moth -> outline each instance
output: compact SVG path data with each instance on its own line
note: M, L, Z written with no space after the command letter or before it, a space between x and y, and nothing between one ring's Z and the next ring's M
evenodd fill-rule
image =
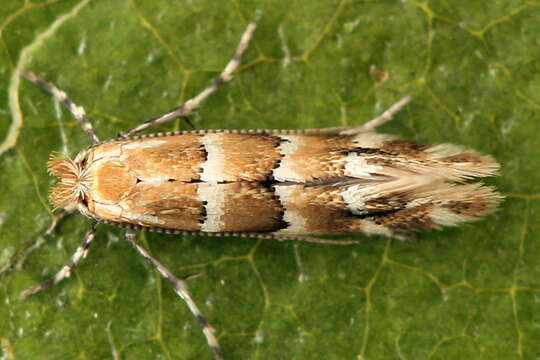
M51 190L50 198L55 207L77 210L90 219L92 224L70 261L52 278L23 292L23 298L39 292L67 277L81 259L85 257L94 237L98 223L110 223L125 228L125 238L146 261L170 283L198 320L215 359L223 358L215 332L191 297L184 279L178 278L140 246L135 239L136 229L146 229L176 234L253 237L341 244L351 242L329 240L315 235L344 234L380 235L405 240L414 232L425 229L453 226L478 219L495 211L502 197L494 188L470 180L496 175L500 166L493 158L456 145L420 143L374 132L375 128L388 121L411 100L409 96L402 99L377 118L357 127L295 130L198 130L138 135L141 131L170 120L188 115L223 84L230 81L255 30L255 24L250 24L244 32L234 55L217 79L199 94L178 108L127 131L114 140L100 141L82 107L75 104L64 92L31 72L22 70L21 74L50 93L67 107L80 124L93 144L72 159L54 154L48 164L48 170L60 180Z

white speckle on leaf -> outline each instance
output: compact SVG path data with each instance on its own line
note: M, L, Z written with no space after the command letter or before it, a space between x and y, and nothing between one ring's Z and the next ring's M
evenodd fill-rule
M440 73L442 76L447 77L449 74L448 68L446 64L442 64L436 67L435 72Z
M428 35L429 41L433 41L434 37L435 38L437 31L432 29L432 31L428 33Z
M517 123L514 118L510 118L503 122L501 129L502 134L505 135L506 135L512 131L516 123Z
M57 241L56 244L57 249L63 249L63 237L61 236L59 236Z
M282 62L282 66L283 68L287 67L290 63L291 59L291 54L289 49L283 32L283 27L281 23L278 28L278 33L281 43L281 48L284 54L284 56Z
M0 255L0 268L2 268L7 265L8 262L15 252L15 247L11 246L9 246L7 247L2 249L2 251Z
M305 342L305 335L302 329L301 328L297 328L297 330L299 333L300 334L298 338L297 337L297 342L302 344L303 343Z
M338 49L342 49L343 47L344 41L343 43L343 38L339 33L337 36L336 48Z
M77 50L78 55L82 55L85 51L87 46L86 37L87 36L83 35L78 47Z
M345 106L343 105L341 105L340 108L340 120L341 124L347 124L347 110Z
M119 240L118 235L112 232L108 232L107 235L108 242L107 243L106 247L108 248L112 245L118 242Z
M112 75L109 74L104 84L104 89L107 90L110 88L112 81Z
M55 114L56 119L59 120L62 118L62 112L60 107L60 103L54 98L52 99L53 103L53 106Z
M153 273L149 273L148 278L148 284L152 287L154 286L156 282L156 278L154 274Z
M56 299L56 306L59 307L63 307L65 303L64 302L62 298L63 295L65 295L65 293L63 290L62 292Z
M258 8L255 11L255 22L259 22L260 18L262 17L262 13L263 13L262 9Z
M464 116L463 128L469 128L471 124L474 120L476 116L475 115L474 113L471 113Z
M41 269L41 274L43 277L47 276L50 272L49 268L47 267L43 267L42 271Z
M499 69L496 67L493 66L489 68L488 74L492 77L497 77L499 72Z
M360 18L358 17L353 21L345 22L343 25L344 31L349 33L353 31L359 24L360 22Z
M343 68L348 68L352 63L352 59L349 57L345 57L341 58L339 62L340 62L340 66ZM346 91L346 89L344 88L339 90L342 92Z
M449 296L448 293L444 288L442 291L441 297L442 295L442 299L444 302L448 301Z
M395 344L396 352L398 355L399 359L405 359L404 355L402 354L401 349L399 343L401 335L400 333L396 338L395 340Z
M55 99L53 99L53 105L55 114L55 118L56 118L59 126L58 127L58 131L62 140L63 147L62 149L62 153L67 154L69 153L67 136L65 130L64 124L62 120L62 113L61 106L60 102Z
M39 114L39 112L34 104L30 99L26 99L25 103L29 106L31 110L34 115Z
M105 330L107 334L108 339L111 350L112 358L116 360L119 359L120 359L114 340L111 330L112 323L113 322L109 321L106 326Z
M253 342L256 344L262 344L264 340L264 336L262 331L260 330L258 330L255 334L254 339L253 337Z

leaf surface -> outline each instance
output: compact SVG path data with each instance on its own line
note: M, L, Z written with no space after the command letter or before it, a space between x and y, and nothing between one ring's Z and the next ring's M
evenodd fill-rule
M90 144L72 117L42 90L15 75L18 66L36 72L66 91L76 103L85 107L101 139L109 139L121 131L171 109L197 93L226 65L248 21L259 19L255 37L234 80L205 102L191 118L198 128L304 128L360 124L372 118L406 94L414 97L413 103L380 131L422 141L458 143L493 155L503 164L500 178L487 180L508 196L499 212L473 225L420 234L416 244L362 236L360 244L347 247L228 238L194 238L142 233L137 238L177 275L203 274L189 281L192 294L217 331L226 359L439 359L457 358L514 359L539 357L540 321L540 221L540 144L538 140L540 101L540 3L533 1L476 2L464 1L228 1L56 1L26 2L3 0L0 10L0 180L0 334L3 359L208 359L212 357L197 323L166 282L150 270L122 239L120 229L102 225L89 255L66 281L25 301L18 300L20 291L45 279L66 263L88 227L88 221L76 213L63 218L53 235L44 236L54 217L46 197L52 181L44 167L51 151L73 154ZM181 130L186 126L179 121L158 130Z

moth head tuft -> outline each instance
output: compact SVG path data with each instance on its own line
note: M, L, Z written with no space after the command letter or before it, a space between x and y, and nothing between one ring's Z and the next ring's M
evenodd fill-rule
M90 184L90 178L87 169L81 164L61 155L52 155L47 165L49 173L59 178L60 182L51 188L49 197L50 201L56 208L61 207L69 207L78 205L82 201L86 199L88 195Z

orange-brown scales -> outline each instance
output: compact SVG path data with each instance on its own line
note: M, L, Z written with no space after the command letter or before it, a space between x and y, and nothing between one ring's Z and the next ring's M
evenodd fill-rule
M213 232L266 232L280 234L328 234L361 233L399 237L404 233L443 226L452 226L477 219L494 211L502 198L493 188L476 183L463 183L472 179L496 175L499 165L493 158L450 144L425 144L397 139L392 136L370 132L352 136L260 135L219 132L207 134L179 134L116 140L93 146L79 154L74 161L54 156L49 163L50 172L61 179L51 192L51 199L55 206L77 207L83 214L100 220L173 230Z

